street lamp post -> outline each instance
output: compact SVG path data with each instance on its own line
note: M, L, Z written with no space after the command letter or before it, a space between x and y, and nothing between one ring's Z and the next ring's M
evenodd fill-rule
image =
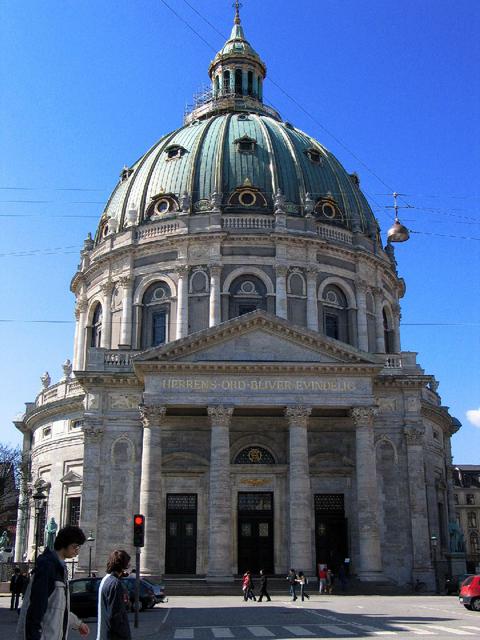
M438 577L437 570L437 548L438 540L436 535L432 535L430 539L431 539L431 543L433 559L433 563L435 583L435 593L439 593Z
M93 533L94 532L90 531L88 536L87 541L89 544L89 559L88 572L88 576L91 577L92 556L92 544L95 540L94 536L93 538Z
M38 553L39 540L40 526L40 511L43 504L46 499L46 495L42 491L41 489L38 489L36 493L31 497L34 500L35 506L36 526L35 531L35 551L34 560L36 565Z

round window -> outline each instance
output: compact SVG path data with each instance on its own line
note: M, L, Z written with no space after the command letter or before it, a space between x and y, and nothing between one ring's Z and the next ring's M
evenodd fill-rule
M328 291L326 295L326 300L329 302L336 304L338 304L338 299L336 293L332 291Z
M161 198L157 203L155 207L156 212L161 214L164 213L168 212L170 208L170 201L165 198Z
M241 284L240 291L243 293L251 294L256 292L254 283L250 281L245 281Z
M106 237L108 235L109 229L108 224L105 224L103 228L102 233L103 237Z
M160 299L164 298L166 295L166 294L165 290L161 287L158 288L154 290L152 298L157 300Z
M239 198L240 203L245 206L251 206L255 204L256 200L256 195L254 192L250 191L244 191L240 193Z
M336 213L335 209L333 205L329 203L324 203L322 206L322 212L324 216L330 219L332 219L335 217Z

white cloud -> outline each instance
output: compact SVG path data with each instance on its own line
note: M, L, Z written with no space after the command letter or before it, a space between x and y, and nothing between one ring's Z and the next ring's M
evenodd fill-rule
M480 428L480 408L476 409L468 410L466 413L467 418L469 422L473 425L478 428Z

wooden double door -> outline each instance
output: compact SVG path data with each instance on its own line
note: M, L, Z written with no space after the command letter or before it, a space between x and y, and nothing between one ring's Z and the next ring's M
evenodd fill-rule
M188 574L192 575L196 573L197 522L197 494L167 494L166 529L166 545L165 574Z
M274 573L274 530L273 493L268 492L239 492L238 497L238 573L243 574L247 569L256 575L261 569L270 574Z

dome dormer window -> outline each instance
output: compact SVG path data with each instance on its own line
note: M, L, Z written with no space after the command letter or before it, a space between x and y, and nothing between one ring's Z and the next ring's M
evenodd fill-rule
M185 148L179 145L169 145L165 150L166 155L167 153L167 160L172 160L181 158L187 151Z
M149 207L146 217L153 220L164 216L167 214L177 211L179 207L176 197L172 194L160 194L152 198L153 201Z
M308 158L313 164L317 164L318 165L322 164L322 158L320 153L317 149L313 148L309 148L305 152Z
M315 213L318 221L323 221L331 223L339 224L343 224L343 217L334 199L330 197L325 198L321 198L317 203L315 207Z
M124 166L121 172L120 176L121 182L128 180L128 178L132 175L133 171L134 170L126 166Z
M237 151L241 153L254 153L256 147L257 141L252 138L248 136L244 136L239 138L234 141L237 147Z
M238 188L230 195L227 206L236 208L243 207L259 209L258 208L267 208L267 202L263 194L256 187L252 186L250 180L247 178L242 186Z

